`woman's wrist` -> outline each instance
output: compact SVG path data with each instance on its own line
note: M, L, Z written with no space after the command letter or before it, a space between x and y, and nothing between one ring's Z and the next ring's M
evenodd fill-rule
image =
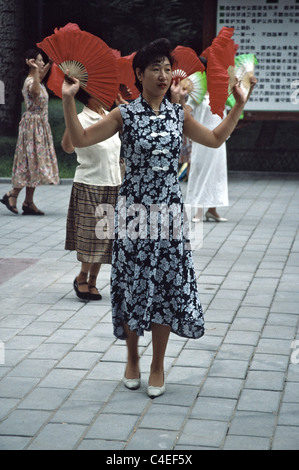
M237 125L239 120L239 117L238 119L234 118L234 117L231 113L230 116L235 125Z
M236 125L237 125L241 115L242 115L244 108L245 102L244 104L236 103L233 107L229 114Z
M67 104L65 105L71 104L75 101L75 97L71 94L67 93L62 93L62 99L63 103Z
M186 107L186 103L185 96L181 97L180 98L179 103L181 104L183 108Z

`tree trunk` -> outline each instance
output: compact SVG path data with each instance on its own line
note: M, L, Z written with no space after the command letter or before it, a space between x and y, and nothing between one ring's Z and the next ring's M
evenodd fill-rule
M23 49L24 27L24 0L0 0L0 42L1 46L0 63L0 136L16 135L20 118L22 97L21 92L23 78L21 73L23 68Z

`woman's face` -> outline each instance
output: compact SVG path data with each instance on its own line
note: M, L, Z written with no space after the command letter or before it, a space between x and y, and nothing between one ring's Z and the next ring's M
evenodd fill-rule
M35 63L38 67L40 73L43 72L45 64L43 60L43 58L41 54L38 54L36 59L35 62Z
M172 80L172 68L168 58L165 57L154 62L147 66L143 73L137 69L137 76L140 80L142 84L143 91L155 96L164 96L171 84Z

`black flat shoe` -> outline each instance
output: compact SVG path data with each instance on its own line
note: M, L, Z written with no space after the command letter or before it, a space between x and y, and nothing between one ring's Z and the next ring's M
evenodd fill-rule
M102 299L102 297L100 293L97 294L89 293L89 299L92 300L98 301ZM89 286L89 289L94 288L96 288L96 286Z
M38 209L37 211L33 209L32 208L33 203L29 203L31 204L25 205L23 203L22 210L23 210L23 214L21 215L29 215L42 216L46 214Z
M6 193L0 201L2 203L6 206L8 210L15 214L18 214L18 210L17 210L16 206L11 206L9 202L9 198L13 196L8 196Z
M78 283L77 278L75 278L73 285L75 291L78 298L79 298L82 300L91 300L90 297L91 294L88 292L80 292L79 289L79 285L84 285L84 284L88 285L88 282Z

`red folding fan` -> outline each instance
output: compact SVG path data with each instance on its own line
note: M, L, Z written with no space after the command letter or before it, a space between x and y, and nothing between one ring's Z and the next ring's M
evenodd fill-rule
M182 80L188 77L196 72L204 72L205 68L201 61L194 50L188 47L182 46L178 46L172 51L172 55L174 58L174 63L172 69L172 75L176 83L179 79Z
M47 82L47 86L54 94L60 98L62 98L62 86L64 79L64 74L60 68L54 63L53 62L51 69Z
M136 53L135 52L127 56L120 57L117 59L117 63L119 70L120 92L123 98L129 100L133 100L137 98L140 94L139 90L135 87L135 76L132 65L134 57Z
M119 50L115 49L111 49L113 53L116 58L117 59L121 57L121 52Z
M212 43L201 55L207 59L207 84L209 95L211 110L213 114L216 114L223 118L223 114L229 93L229 78L227 70L228 70L229 66L234 66L235 60L235 55L238 47L231 38L234 32L234 28L223 27Z
M69 76L77 78L80 82L80 86L87 92L98 99L108 107L111 107L115 100L119 89L119 77L116 56L108 45L101 39L85 31L83 31L75 24L70 23L64 27L59 29L56 28L53 35L45 38L42 42L37 44L49 57L53 62L57 64L64 74L69 70Z

